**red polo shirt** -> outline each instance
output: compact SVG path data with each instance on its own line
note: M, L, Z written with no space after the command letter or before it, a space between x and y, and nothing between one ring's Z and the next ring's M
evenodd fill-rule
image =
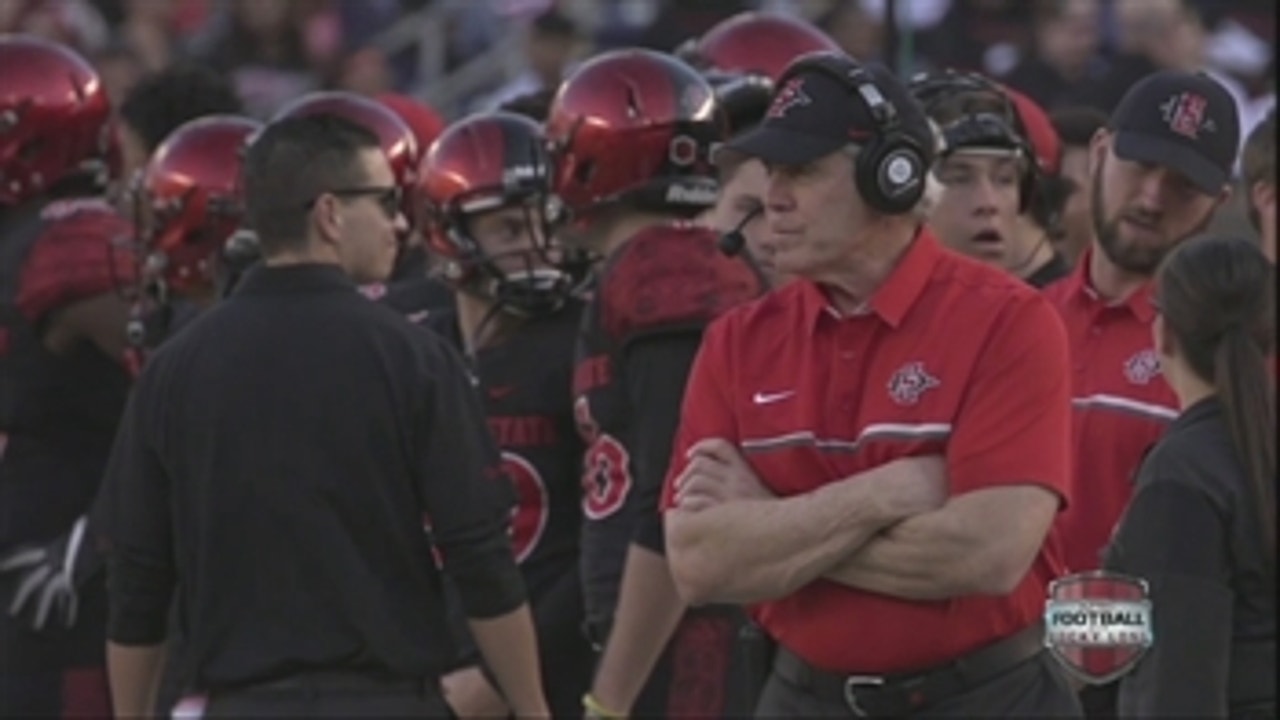
M1152 284L1148 283L1123 301L1113 304L1100 297L1089 283L1088 270L1093 249L1083 254L1073 274L1046 288L1043 294L1058 308L1068 332L1072 372L1074 505L1059 516L1057 539L1064 543L1063 555L1070 573L1100 568L1101 553L1130 498L1133 477L1146 450L1160 437L1168 423L1179 414L1177 398L1162 377L1151 334L1155 311L1151 303Z
M1005 274L941 248L931 233L923 230L869 302L867 312L840 318L817 285L800 279L751 304L733 310L709 327L689 380L666 491L668 508L687 448L702 438L721 437L736 443L763 481L781 497L799 494L905 456L936 454L945 456L952 495L995 486L1036 483L1068 500L1069 406L1065 332L1053 308L1033 290ZM756 618L783 645L816 666L833 671L883 673L919 670L941 663L1028 626L1042 614L1047 583L1056 576L1061 564L1044 549L1015 591L1002 597L972 596L934 602L909 601L817 580L787 597L754 607Z

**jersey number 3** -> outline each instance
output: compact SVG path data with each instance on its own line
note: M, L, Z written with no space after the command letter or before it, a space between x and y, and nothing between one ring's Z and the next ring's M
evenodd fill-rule
M518 500L512 511L510 532L515 558L518 563L527 559L537 546L547 525L549 512L547 490L539 472L530 462L520 455L507 451L502 451L503 470L513 484Z
M590 411L589 404L586 397L579 397L574 404L575 417L580 433L587 445L583 479L583 513L590 520L602 520L616 513L624 504L632 484L629 472L629 456L624 446L613 436L601 432Z

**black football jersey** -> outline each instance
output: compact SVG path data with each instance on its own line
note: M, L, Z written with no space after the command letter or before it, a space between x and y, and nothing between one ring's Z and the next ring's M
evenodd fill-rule
M569 400L575 335L580 322L581 304L575 301L548 317L531 320L515 329L501 344L479 351L471 361L483 398L490 430L501 451L504 468L513 483L518 500L513 512L512 533L513 549L524 573L532 597L577 563L580 528L580 465L584 445L577 434ZM455 310L443 310L429 314L422 324L452 340L460 350L462 346Z
M586 446L583 465L582 502L583 527L582 572L588 622L594 626L607 626L612 619L628 547L634 539L641 512L658 512L638 501L646 493L636 488L635 455L636 411L627 384L627 346L634 341L653 336L697 333L724 310L758 296L765 289L759 274L743 260L727 258L718 249L716 232L687 222L657 224L644 229L620 246L598 271L595 282L584 291L588 302L578 340L573 388L575 416ZM682 390L686 377L671 377L669 381Z

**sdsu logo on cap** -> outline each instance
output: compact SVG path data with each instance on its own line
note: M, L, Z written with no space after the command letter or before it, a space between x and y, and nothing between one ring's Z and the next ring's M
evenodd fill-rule
M806 106L812 103L810 96L803 91L803 78L792 78L778 91L767 113L768 118L783 118L792 107Z
M1216 128L1211 119L1206 118L1207 100L1202 96L1188 92L1182 92L1167 99L1160 107L1164 119L1171 131L1197 141L1200 131L1215 132Z

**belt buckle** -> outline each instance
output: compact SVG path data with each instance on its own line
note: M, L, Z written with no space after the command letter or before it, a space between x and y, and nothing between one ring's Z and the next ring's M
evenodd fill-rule
M855 717L869 717L869 713L858 703L857 689L865 687L881 687L885 684L885 680L882 676L864 675L853 675L845 678L844 685L844 698L847 705Z

